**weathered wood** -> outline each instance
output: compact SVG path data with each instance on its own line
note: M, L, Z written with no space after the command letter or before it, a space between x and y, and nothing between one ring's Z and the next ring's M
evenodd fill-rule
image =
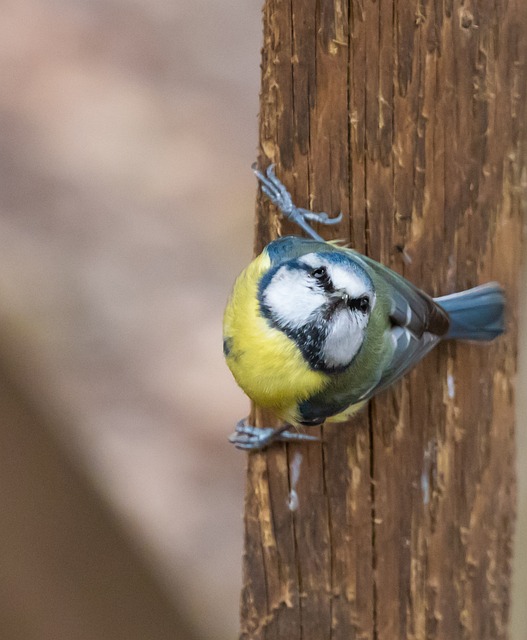
M323 426L324 445L281 445L248 457L241 639L258 639L495 640L506 638L509 603L511 537L514 519L513 381L516 367L517 293L521 228L520 193L525 147L527 3L522 0L483 2L386 0L267 0L265 4L260 125L260 167L275 161L278 173L300 206L347 214L339 229L319 231L327 237L349 238L353 246L400 272L431 294L441 295L495 278L506 287L508 298L508 334L491 345L442 344L403 381L377 399L347 426ZM279 233L297 232L277 219L273 207L264 198L258 201L256 251ZM260 423L270 424L273 417L256 415Z

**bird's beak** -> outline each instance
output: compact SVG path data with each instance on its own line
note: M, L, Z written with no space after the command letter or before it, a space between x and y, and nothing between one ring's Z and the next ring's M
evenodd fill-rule
M335 291L334 291L331 296L332 299L336 302L343 302L347 305L349 300L349 295L347 291L344 289L340 289Z

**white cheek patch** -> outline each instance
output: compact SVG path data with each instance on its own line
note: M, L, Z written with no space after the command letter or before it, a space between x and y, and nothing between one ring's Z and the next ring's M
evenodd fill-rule
M342 309L334 314L328 326L328 333L322 351L322 358L328 367L340 367L348 365L353 359L362 345L364 338L364 330L367 323L368 317L358 313L354 313L347 309Z
M326 302L324 292L318 292L315 287L311 288L308 279L308 274L303 270L292 270L282 267L273 278L265 290L263 296L263 301L266 306L272 309L275 320L281 325L294 329L298 329L306 324L310 315Z

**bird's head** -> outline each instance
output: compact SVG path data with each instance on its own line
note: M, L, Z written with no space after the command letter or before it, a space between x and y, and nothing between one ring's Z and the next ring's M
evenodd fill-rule
M372 280L363 268L352 257L340 252L322 252L307 254L280 264L270 270L262 279L259 289L259 299L261 312L275 328L279 329L295 342L312 368L329 373L339 371L349 366L364 342L366 329L375 300L375 293Z

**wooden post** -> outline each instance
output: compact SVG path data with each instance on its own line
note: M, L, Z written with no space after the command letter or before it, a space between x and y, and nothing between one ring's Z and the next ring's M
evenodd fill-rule
M527 3L522 0L437 0L267 0L265 4L260 125L260 167L272 162L298 205L346 215L339 228L324 235L349 240L354 247L400 272L429 293L438 296L494 279L503 283L508 295L508 334L490 345L442 344L404 380L378 398L346 426L323 426L324 445L279 445L248 457L241 639L499 640L507 637L511 549L515 504L513 386L516 365L517 297L521 228L520 187L525 164L525 136ZM276 235L297 231L279 220L269 202L261 197L258 203L256 251ZM273 417L256 412L259 423L271 424Z

